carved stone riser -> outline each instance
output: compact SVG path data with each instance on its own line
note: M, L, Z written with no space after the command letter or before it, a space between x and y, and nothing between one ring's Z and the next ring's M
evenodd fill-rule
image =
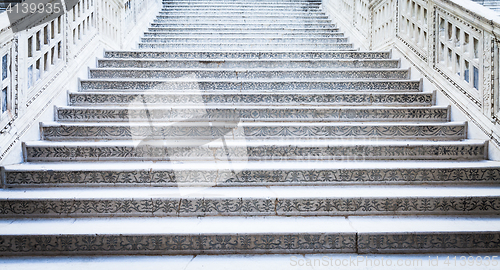
M399 68L399 60L322 60L312 60L308 61L300 60L298 61L288 60L266 60L214 60L210 61L204 60L175 60L171 59L162 61L146 60L119 60L103 59L98 61L99 68L208 68L212 69L231 68L273 68L277 69L288 68L314 69L335 68L380 68L384 69L393 68Z
M94 199L49 199L39 198L35 200L25 199L0 199L0 218L14 218L18 217L29 218L98 217L165 217L188 216L192 217L211 216L309 216L382 215L498 215L500 211L500 197L455 197L451 198L429 197L419 198L402 196L398 198L363 197L323 198L225 198L218 199L210 198L168 198Z
M279 8L281 9L286 8L289 10L305 9L306 8L312 9L321 7L321 2L312 2L290 3L276 2L278 1L270 2L265 2L261 3L257 2L252 4L241 2L215 2L163 2L164 8L175 9L184 9L192 7L197 10L202 8L211 9L217 9L228 8L233 9L238 8L242 9L245 8L259 9L263 8L267 9L272 8Z
M252 23L242 23L241 24L235 23L217 23L213 24L201 23L200 24L194 23L188 23L190 24L183 23L179 24L165 23L151 23L150 27L152 28L157 27L162 28L166 28L173 27L171 28L184 27L189 27L194 28L201 27L211 27L219 29L233 28L248 29L257 29L261 28L266 30L270 28L281 28L285 29L290 28L296 28L307 29L311 28L316 29L338 29L336 26L328 23L313 23L309 24L297 22L291 23ZM230 10L226 12L233 12Z
M189 142L190 146L183 147L181 146L175 147L161 146L165 144L172 144L171 141L143 141L144 144L152 143L156 145L120 146L109 145L89 146L82 145L76 146L42 146L30 145L26 146L26 157L28 162L43 161L97 161L112 160L116 161L137 160L176 161L243 161L247 160L258 161L273 160L277 161L298 160L418 160L481 160L485 158L485 144L475 144L427 145L423 144L419 145L414 144L400 145L377 145L375 140L374 145L366 146L361 145L355 146L348 146L334 145L314 147L289 145L285 146L225 146L219 145L201 146L211 140Z
M81 89L84 91L101 90L108 90L119 91L126 90L133 91L148 90L189 91L231 90L235 91L248 90L269 90L278 91L301 90L305 92L318 90L323 91L337 91L341 92L348 91L376 91L391 92L395 91L410 92L416 92L420 91L420 81L380 81L376 80L368 81L332 81L328 82L314 81L305 82L289 80L263 82L262 80L258 81L217 81L213 82L200 80L184 80L176 79L171 81L137 80L81 80Z
M222 28L210 27L177 27L173 28L165 27L151 27L146 30L150 32L169 33L197 33L202 32L225 33L227 32L232 33L238 32L239 33L252 33L257 32L278 34L294 32L307 32L315 34L318 33L336 33L341 30L338 28L296 28L292 29L280 28L250 28L248 27L243 29L241 28ZM313 49L305 47L303 51L310 51Z
M321 79L325 78L334 79L409 79L409 70L403 70L334 70L330 71L316 70L305 71L283 70L262 70L258 71L248 70L190 70L166 69L166 70L159 69L90 69L89 78L99 79L114 78L152 79L169 79L193 77L193 80L200 79L236 79L240 80L253 79L292 79L296 80L307 79Z
M351 233L298 233L285 234L281 233L251 234L198 234L194 235L178 234L165 234L139 235L135 234L77 235L64 234L56 235L0 235L0 254L4 256L66 255L192 255L211 254L215 255L228 254L264 254L283 253L287 254L332 253L427 253L498 252L500 248L500 234L493 232L454 232L424 233Z
M449 125L379 125L371 126L367 124L356 126L302 126L298 125L274 126L246 126L242 124L228 124L220 127L207 125L192 126L178 125L163 126L141 125L122 125L96 126L86 125L78 126L74 125L68 126L43 126L42 131L42 138L46 140L96 140L165 139L210 138L217 139L223 136L251 139L302 139L318 139L322 138L335 139L368 139L372 138L401 140L406 139L447 140L458 140L465 139L466 129L465 125L458 124L453 126Z
M275 234L265 233L267 234L215 234L178 235L174 234L151 235L58 235L0 236L0 255L20 256L25 255L139 255L163 255L234 254L297 253L332 253L347 252L351 253L355 251L355 233L329 233Z
M139 169L131 171L116 170L88 171L59 171L55 169L50 171L35 169L28 171L5 170L5 180L7 187L35 187L68 186L74 187L83 186L156 186L171 187L194 186L241 186L322 185L361 184L404 184L408 185L435 184L500 184L500 168L448 168L388 169L380 168L374 169L370 168L356 169L314 169L312 164L311 169L305 170L286 169L262 170L243 170L239 172L233 172L229 169L211 170L187 170L183 169L171 170L159 170Z
M300 38L256 38L175 38L167 37L169 38L157 37L147 37L145 38L141 38L141 43L162 43L166 44L173 43L186 43L195 44L200 43L202 44L211 43L234 44L232 43L245 44L294 44L313 43L320 44L343 43L348 43L348 38L343 37L323 38L310 37Z
M274 17L270 16L263 18L259 16L256 16L252 18L241 18L241 16L229 16L227 17L217 16L208 16L192 18L187 17L173 16L158 16L152 23L175 24L182 24L186 25L197 24L203 24L207 25L224 23L226 22L232 24L242 24L247 22L250 24L258 24L269 23L273 24L282 23L298 23L311 24L315 23L322 24L331 23L327 16L298 16L291 18L284 16L279 17L275 16Z
M273 93L260 92L249 93L248 90L245 94L239 93L213 93L208 92L197 94L159 94L147 93L143 94L127 93L86 93L82 92L69 94L69 103L76 106L91 105L127 105L140 103L143 104L183 104L192 106L199 105L215 106L215 104L240 106L247 105L277 105L281 104L294 105L331 105L372 106L429 106L433 104L433 93L373 93L345 94L339 93L335 94L329 93L313 93L309 94L303 93Z
M272 6L268 5L250 6L230 6L226 5L202 6L187 6L169 5L163 7L160 11L167 12L191 12L200 11L204 12L207 11L211 11L218 14L224 14L224 12L269 12L276 11L276 13L281 12L288 13L292 12L295 13L312 14L316 13L321 12L321 7L318 5L280 5Z
M241 38L301 38L309 38L313 37L318 38L326 38L343 37L345 36L343 32L323 33L317 33L312 35L307 32L302 32L296 31L289 33L266 33L258 31L253 32L238 32L230 33L232 32L222 33L207 32L185 33L175 32L171 33L165 32L145 32L143 37L178 38Z
M333 59L390 59L390 52L313 52L309 51L299 52L185 52L147 51L107 51L103 53L105 58L123 58L127 59L134 58L165 59L247 59L318 59L322 60ZM212 32L208 33L217 34Z
M368 108L364 107L356 108L299 108L295 107L285 108L275 108L263 107L227 109L226 108L216 109L204 106L199 107L183 108L157 108L153 107L145 109L135 107L123 108L89 108L67 107L57 109L57 120L62 121L138 121L195 121L200 120L202 121L211 120L239 122L241 120L245 120L292 121L448 121L448 108L436 107L425 107L415 108L411 107L381 108Z
M302 12L301 10L294 11L294 10L289 11L285 10L273 9L268 10L261 10L263 11L255 10L235 10L221 11L217 14L224 14L244 16L247 15L273 15L279 12L280 14L287 15L292 17L307 14L315 14L324 16L326 14L320 10L311 10L306 12ZM159 15L175 15L179 14L195 16L202 15L200 16L207 15L212 15L216 13L212 10L197 10L193 11L187 10L163 10L159 12Z
M349 43L343 44L344 43L322 44L311 43L289 44L285 43L277 44L268 44L264 45L254 44L242 44L238 43L232 44L214 44L210 43L188 44L179 43L175 44L147 43L138 43L138 49L180 49L185 50L189 49L196 50L217 50L221 51L228 50L250 50L254 51L265 50L271 51L282 50L293 50L297 51L304 50L353 50L353 45Z

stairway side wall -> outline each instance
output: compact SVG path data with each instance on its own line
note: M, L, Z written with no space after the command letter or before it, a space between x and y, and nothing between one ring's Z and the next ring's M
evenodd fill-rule
M392 49L394 57L402 59L402 66L412 67L412 78L424 78L424 91L437 91L437 104L452 104L452 120L465 120L469 122L469 138L490 139L489 159L500 160L500 97L499 90L500 42L500 18L496 12L468 0L323 0L323 7L329 15L350 37L353 42L362 50L385 50Z
M12 23L6 12L0 13L0 165L5 165L22 162L22 141L39 140L39 121L54 121L54 106L67 105L67 91L76 91L78 86L78 78L87 78L88 67L95 67L97 57L102 57L104 50L134 48L139 37L160 9L161 1L157 0L78 0L72 9L54 19L35 22L25 29L16 29L16 26L34 18L27 17Z

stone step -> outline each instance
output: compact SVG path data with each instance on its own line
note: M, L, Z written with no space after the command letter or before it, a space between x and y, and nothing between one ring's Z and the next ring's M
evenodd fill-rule
M243 5L247 4L251 5L256 4L267 4L271 5L276 4L307 4L316 5L314 4L320 5L322 1L318 0L281 0L269 1L265 0L247 1L239 1L235 0L227 1L210 1L212 0L204 1L200 0L200 1L191 0L185 1L186 0L176 1L165 0L161 2L164 4L187 4L185 5L194 4L228 4Z
M190 217L181 218L171 217L74 219L70 218L44 219L0 219L2 230L0 238L2 256L32 256L39 255L52 256L75 255L79 256L98 255L140 255L261 254L356 253L360 254L375 253L389 253L498 252L500 219L495 217L488 218L466 217L395 217L372 216L368 217Z
M270 7L289 8L312 7L321 7L321 2L307 2L305 1L297 3L275 2L249 2L251 1L243 2L238 2L208 1L197 1L193 2L179 1L171 1L167 2L163 2L162 5L164 7L190 7L188 6L199 7L201 6L206 7L224 7L228 6L236 8L257 7Z
M196 69L203 68L218 69L241 68L270 68L277 69L281 68L302 69L338 69L343 68L347 69L358 68L368 68L372 69L377 68L383 69L396 68L400 68L400 60L396 59L371 59L361 60L355 59L329 60L312 59L292 60L272 60L236 59L202 59L204 60L188 59L118 59L98 59L98 68L170 68L183 69L187 68Z
M177 6L165 6L161 9L160 14L169 13L186 13L191 14L195 12L205 13L209 12L218 14L222 15L224 12L237 13L271 13L275 12L278 14L307 14L309 13L314 14L320 13L325 14L319 6L290 6L282 7L278 6L274 7L270 6L251 6L243 7L227 6L221 5L223 6L189 6L185 7Z
M162 22L177 22L181 23L192 22L198 22L202 23L207 22L221 22L262 23L271 24L280 22L303 23L308 21L313 22L329 23L332 25L336 25L328 15L324 14L309 14L307 13L290 16L287 14L279 14L281 13L273 14L272 13L266 14L255 14L251 13L245 14L233 14L231 13L226 15L217 13L208 14L208 13L196 15L192 15L179 13L180 14L169 14L157 15L153 21L153 23Z
M259 139L304 140L330 139L334 140L361 139L424 140L461 140L466 139L467 124L463 122L437 123L311 123L269 122L262 123L258 122L218 122L214 123L204 122L182 122L178 123L50 123L40 123L42 140L55 141L78 140L144 140L177 139L181 140L190 138L197 139L218 139L224 136L230 136L234 138L242 138L246 140Z
M142 49L167 50L196 50L205 49L217 51L223 51L227 50L238 51L271 51L288 50L292 51L313 50L354 50L353 44L349 43L318 44L314 43L303 43L289 44L285 43L279 44L254 44L250 43L246 44L234 43L217 44L209 43L197 43L193 44L185 43L172 43L168 44L162 43L138 43L138 48Z
M493 161L410 161L335 161L305 161L288 161L284 163L280 161L252 162L186 162L182 163L162 162L112 162L40 163L27 163L5 166L2 172L5 185L9 188L69 187L130 186L201 187L224 186L232 187L247 186L300 186L375 185L420 185L424 184L441 185L499 185L500 173L500 163Z
M343 93L317 92L313 93L293 92L276 92L272 93L260 91L244 91L246 93L222 91L212 91L208 92L195 92L173 93L152 92L144 93L100 92L85 92L69 93L69 104L73 106L106 105L120 106L118 105L129 106L135 104L176 104L195 105L206 104L212 106L219 105L249 105L276 106L281 104L294 105L307 105L311 106L318 105L322 106L329 105L372 106L430 106L434 104L435 92L431 93L375 93L349 92Z
M291 8L312 7L321 8L321 2L305 2L299 3L267 2L260 3L258 2L253 3L249 2L242 2L238 3L230 2L210 2L208 1L204 2L201 1L197 2L173 2L163 3L163 7L184 7L182 8L191 7L231 7L235 8L258 7Z
M421 81L403 80L390 80L386 81L380 80L327 80L323 79L311 80L294 80L290 79L282 80L269 80L265 79L253 80L219 80L197 79L192 76L189 77L170 80L118 79L88 79L80 81L80 91L87 91L106 90L119 91L150 91L167 90L172 92L224 90L233 91L248 91L252 90L269 91L286 91L303 90L304 92L317 91L358 91L403 92L417 92L421 91Z
M163 7L188 7L190 6L197 7L201 6L206 7L221 7L230 6L235 8L258 7L273 7L286 8L315 7L321 7L321 2L309 2L305 1L297 3L290 3L277 1L273 2L253 2L249 1L245 2L234 2L212 1L196 1L192 2L182 1L170 1L164 2L162 4Z
M257 4L267 4L271 5L276 4L309 4L313 5L317 4L321 4L320 0L288 0L270 1L266 0L244 1L239 1L235 0L227 1L212 1L208 0L210 1L162 1L163 4L184 4L188 5L193 4L208 4L206 5L215 4L228 4L243 5L248 4L252 5Z
M245 32L247 33L239 32L231 33L229 32L225 33L203 32L188 33L176 32L171 33L153 32L145 32L144 37L174 38L272 38L323 38L344 37L344 33L340 32L326 33L320 33L310 34L306 32L272 33L266 33L256 31L258 32Z
M312 43L321 44L344 43L348 43L348 37L330 37L326 38L312 37L289 37L285 38L281 37L268 38L246 37L229 37L225 38L217 37L189 37L185 38L171 37L144 37L140 39L140 43L160 43L167 44L174 43L181 44L179 43L193 44L200 43L205 44L209 43L222 44L261 44L265 45L276 44L297 44Z
M329 24L336 27L329 19L320 19L316 18L308 19L287 19L286 17L282 18L270 19L265 19L255 18L247 19L239 17L232 18L218 19L200 18L196 17L194 18L178 19L174 19L170 18L162 19L156 18L152 23L152 25L165 25L169 26L176 25L191 27L195 25L201 25L205 26L210 25L235 25L239 24L252 25L267 25L286 24L309 25L313 25L318 24L320 25Z
M171 33L199 33L199 32L203 33L207 32L218 33L252 33L256 32L277 34L299 32L308 32L313 35L317 33L336 33L340 31L338 28L290 28L286 27L280 28L273 28L269 27L265 28L251 28L247 27L229 28L228 27L224 28L211 27L209 25L205 27L150 27L146 30L150 32ZM306 48L304 51L308 51Z
M305 16L294 18L292 19L286 16L257 16L253 17L229 16L214 16L194 17L194 18L187 16L183 17L179 16L159 16L152 22L157 23L178 23L176 24L203 23L205 24L210 23L221 23L225 22L232 23L249 23L253 24L258 23L264 24L289 23L331 23L331 20L326 16L309 17Z
M99 68L97 69L89 69L89 78L93 79L116 78L131 78L138 79L142 78L155 79L171 79L187 77L193 77L197 79L234 79L238 80L255 79L321 79L325 78L332 79L403 79L410 79L410 69L328 69L324 68L320 69L311 69L307 70L287 68L275 69L264 69L260 68L254 69L242 69L238 68L232 69L218 69L204 68L190 69L168 68L146 68L142 69L136 68Z
M458 187L448 186L440 187L362 186L280 187L209 187L202 189L189 187L177 188L164 187L92 188L73 188L18 190L0 190L0 218L38 218L155 217L261 216L348 216L403 215L452 215L456 216L479 215L498 215L500 211L500 187Z
M311 10L310 9L304 10L300 9L295 10L285 9L272 9L264 10L260 11L259 9L251 10L253 9L227 10L223 9L215 10L202 10L204 9L196 10L185 9L181 10L162 10L157 14L161 16L176 15L192 16L194 17L198 16L211 15L222 15L226 14L231 15L250 15L257 16L280 15L284 16L285 15L290 17L310 15L323 16L328 16L321 9Z
M361 60L366 59L391 59L391 51L381 52L357 51L311 51L289 52L228 52L208 51L204 50L195 52L189 51L178 51L174 52L162 51L150 51L139 50L135 51L104 51L104 58L134 59L138 58L155 59L153 60L165 59L194 59L198 60L209 59L215 59L219 60L224 59L250 59L257 60L255 59L280 60L284 59L291 60L313 60L350 59L357 59Z
M39 141L23 143L25 162L37 162L124 161L207 161L216 162L249 161L280 161L285 162L291 160L432 160L482 160L487 159L487 141L466 140L462 141L412 141L354 140L328 140L306 141L274 140L270 139L265 141L237 139L221 137L225 139L211 140L155 140L88 142L84 141L72 142L57 142Z
M419 266L412 269L436 269L431 264L439 266L454 265L453 259L466 261L466 257L460 257L467 254L448 253L432 254L371 254L345 253L330 253L326 252L314 254L231 254L203 255L180 255L176 256L154 255L110 256L46 256L42 257L36 256L17 256L5 257L1 259L3 270L31 270L33 265L43 265L46 269L57 270L119 269L123 270L146 269L158 269L165 265L172 269L192 270L201 269L213 270L218 269L231 269L238 264L238 270L275 269L283 270L308 269L300 266L311 265L331 266L338 265L352 265L348 269L364 269L361 267L369 267L373 269L396 270L402 268L396 264L405 264ZM476 258L484 258L484 262L497 262L497 258L492 259L492 253L478 251L471 254ZM494 269L494 267L487 268L483 265L475 265L466 268L470 270L479 270ZM375 268L374 264L383 266ZM386 265L394 265L389 267Z
M242 29L260 29L260 28L268 30L269 29L299 29L297 28L306 29L312 28L315 29L338 29L336 26L329 23L222 23L218 24L212 23L201 23L197 24L193 23L189 23L184 23L177 24L173 23L151 23L149 28L179 28L183 27L194 28L204 28L231 29L237 28Z
M236 43L230 44L228 43L224 44L202 43L191 44L183 43L173 43L169 44L159 43L138 43L138 47L141 49L168 50L186 50L190 49L193 50L206 49L218 51L259 51L259 50L266 51L274 51L287 50L291 51L314 50L354 50L353 44L349 43L319 44L313 43L305 43L289 44L285 43L281 44L242 44Z
M303 121L307 122L314 121L323 121L327 122L344 121L362 122L367 121L449 121L449 107L368 107L310 106L297 105L280 106L224 105L197 105L193 106L185 105L151 105L146 107L142 104L135 104L129 107L60 107L56 108L56 121L99 121L103 122L154 121L237 121L244 120L251 121Z

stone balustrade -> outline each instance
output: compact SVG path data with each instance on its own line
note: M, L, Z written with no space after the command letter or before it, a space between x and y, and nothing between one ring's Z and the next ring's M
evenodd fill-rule
M498 89L499 84L500 36L500 17L494 11L467 0L323 0L323 6L334 21L351 34L351 38L361 49L382 50L394 48L412 64L436 88L445 96L498 147L500 146L500 95Z
M82 67L95 65L95 56L102 55L102 49L125 49L134 47L139 35L159 9L160 1L156 0L75 0L73 8L52 19L43 18L38 21L29 16L14 22L7 12L0 13L0 161L15 147L20 147L21 136L34 136L26 134L36 132L39 119L45 114L52 118L51 112L58 99L65 105L65 94L68 89L76 88L78 78L81 74ZM16 25L33 24L23 29L16 29ZM47 3L63 3L59 0L51 0ZM20 157L13 157L12 163L18 161Z

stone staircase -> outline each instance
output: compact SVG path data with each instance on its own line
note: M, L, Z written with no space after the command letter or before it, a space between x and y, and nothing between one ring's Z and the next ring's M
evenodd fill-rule
M410 70L401 68L399 59L392 59L391 52L365 52L357 50L323 12L319 0L186 0L164 2L163 8L134 51L106 51L97 68L89 70L89 79L81 79L79 92L69 92L68 105L56 108L55 121L40 123L41 140L24 142L25 163L2 167L3 188L0 192L0 255L220 254L285 253L375 253L496 252L500 250L500 192L497 183L500 178L500 163L487 160L487 141L467 139L467 123L450 121L450 107L435 106L435 93L422 91L422 81L410 79Z

